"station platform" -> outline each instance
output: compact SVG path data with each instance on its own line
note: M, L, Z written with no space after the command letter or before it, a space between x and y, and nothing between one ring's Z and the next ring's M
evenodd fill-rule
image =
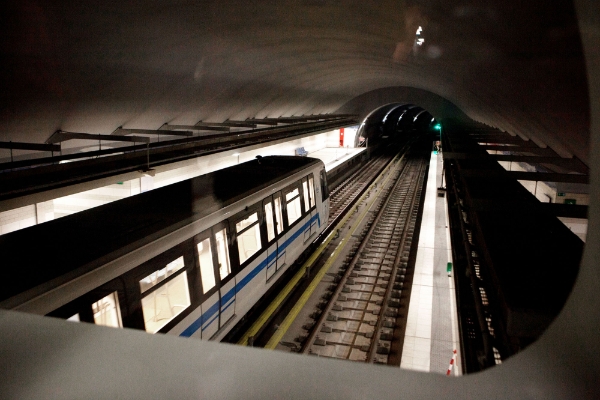
M359 168L361 164L367 161L368 157L367 149L363 147L358 148L338 147L327 147L308 154L308 156L320 159L324 162L327 175L328 184L331 190L347 178Z
M358 148L326 147L310 153L307 155L310 157L317 158L324 162L326 171L329 173L330 171L343 164L347 161L357 156L367 149L363 147Z
M432 153L430 161L416 260L409 305L407 323L400 368L442 374L446 374L455 350L457 351L451 375L456 376L461 375L460 351L453 270L448 275L447 264L452 261L446 198L438 196L438 189L442 184L442 155Z
M142 172L128 173L71 186L41 194L35 204L4 210L0 214L0 235L72 214L148 191L251 160L257 156L284 155L295 155L295 150L300 147L308 151L308 156L321 159L325 163L328 176L342 176L336 169L342 172L358 163L357 155L366 155L365 148L335 147L327 147L339 143L338 130L311 135L293 140L281 140L269 145L253 145L203 156L196 158L155 167L150 174Z

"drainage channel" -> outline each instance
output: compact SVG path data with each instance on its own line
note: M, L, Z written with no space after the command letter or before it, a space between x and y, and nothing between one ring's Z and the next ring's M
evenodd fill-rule
M374 363L388 364L395 328L405 325L406 312L401 312L401 298L417 219L427 164L423 158L413 157L402 161L395 170L396 176L380 192L378 202L369 210L366 222L358 234L353 235L356 240L336 273L331 273L333 281L317 305L317 310L310 315L311 319L303 326L308 331L305 337L300 338L303 353L335 358ZM399 359L397 354L393 360Z

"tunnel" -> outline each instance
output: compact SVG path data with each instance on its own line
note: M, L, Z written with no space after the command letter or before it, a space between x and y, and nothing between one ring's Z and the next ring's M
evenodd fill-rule
M127 173L146 180L153 173L145 158L164 143L169 127L194 127L213 124L252 124L259 120L337 115L353 120L345 126L359 125L354 145L374 145L410 135L440 135L434 126L477 126L527 143L562 160L563 166L541 172L589 176L588 229L584 253L573 288L561 312L538 340L500 366L465 378L453 379L405 371L379 371L346 364L338 369L315 357L306 359L210 343L195 345L165 337L138 338L133 332L104 329L100 336L85 326L59 326L35 316L2 310L0 329L4 356L0 362L7 374L0 387L11 398L152 396L175 397L307 397L365 396L430 398L436 396L518 398L598 398L600 312L596 305L600 284L597 265L600 215L598 186L599 92L600 5L594 0L503 2L421 0L368 2L352 0L342 4L327 0L160 2L6 1L1 5L2 76L0 86L0 156L3 175L13 191L1 199L3 213L27 208L48 200L26 187L49 188L65 195L76 187L88 190L87 182ZM37 157L63 157L61 163L46 162L61 172L60 179L42 173L42 168L21 167ZM93 150L96 169L83 171L67 159ZM135 167L125 163L134 156L119 148L125 144L141 151ZM341 128L324 119L309 126L311 130ZM194 155L190 149L167 155L181 163ZM114 164L103 158L108 154L120 157ZM214 130L202 133L216 135L225 131ZM23 252L36 251L36 243ZM181 134L172 140L189 140ZM15 223L6 216L2 224ZM40 207L31 210L43 215Z

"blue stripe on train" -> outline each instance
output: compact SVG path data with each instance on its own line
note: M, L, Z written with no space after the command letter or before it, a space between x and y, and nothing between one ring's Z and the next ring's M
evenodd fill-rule
M214 318L209 321L209 320L214 313L218 316L217 310L219 306L218 301L214 304L204 313L197 319L187 328L179 336L189 337L193 334L201 327L203 332L214 320Z
M189 337L195 333L201 327L203 332L215 320L218 315L218 302L212 306L179 335L182 337ZM226 301L234 296L234 294L240 291L255 277L270 263L271 259L275 258L274 253L262 261L245 277L233 288L226 293L222 298ZM282 256L288 246L304 232L306 228L310 229L312 222L316 219L320 228L320 215L317 213L280 246L279 250L285 250L279 253L280 254L278 258ZM233 302L223 310L224 312ZM203 323L209 321L206 325ZM212 316L216 313L216 316Z
M228 304L221 310L221 313L224 313L229 307L235 303L235 300L232 301Z
M215 313L213 318L209 321L207 323L202 329L202 332L208 328L212 323L213 322L218 318L219 314L217 313Z
M235 293L233 292L235 291L231 290L226 293L226 294L222 296L222 302L225 303L226 303L233 298Z

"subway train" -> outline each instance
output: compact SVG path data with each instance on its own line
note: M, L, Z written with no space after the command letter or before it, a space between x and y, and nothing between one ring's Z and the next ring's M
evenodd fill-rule
M220 341L260 299L324 229L328 219L329 202L325 168L320 160L304 157L270 156L257 159L15 232L0 236L0 258L5 269L12 271L0 281L0 308L10 309L108 326L141 329L151 333L162 333Z

